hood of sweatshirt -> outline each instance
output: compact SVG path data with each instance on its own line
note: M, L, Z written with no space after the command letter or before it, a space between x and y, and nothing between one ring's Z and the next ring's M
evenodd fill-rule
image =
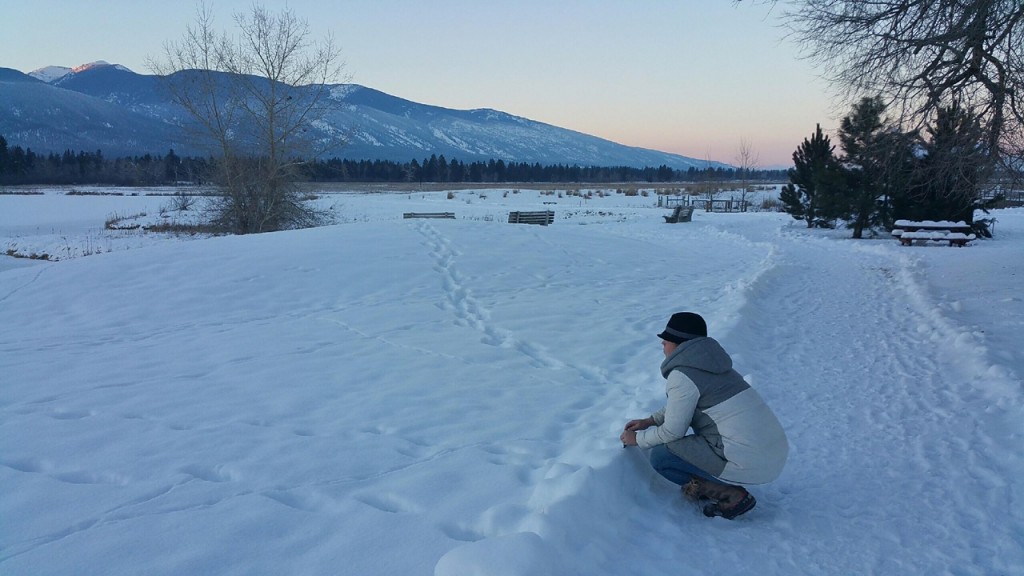
M717 341L709 337L703 337L687 341L679 345L673 353L666 357L661 366L661 370L663 377L667 378L674 369L687 367L715 374L724 373L732 369L732 359Z

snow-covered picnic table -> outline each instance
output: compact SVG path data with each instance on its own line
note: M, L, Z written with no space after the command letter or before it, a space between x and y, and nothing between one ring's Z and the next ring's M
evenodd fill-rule
M977 238L975 234L971 233L971 226L965 222L937 221L926 220L922 221L897 220L891 234L898 239L902 245L911 246L915 240L930 241L948 241L950 246L962 247L967 243Z

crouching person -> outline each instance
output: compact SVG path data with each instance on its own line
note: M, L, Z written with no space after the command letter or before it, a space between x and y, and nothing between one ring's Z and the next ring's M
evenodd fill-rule
M755 390L732 368L732 359L717 341L707 336L706 323L700 315L688 312L674 313L661 335L665 357L660 369L666 380L667 402L663 408L649 417L628 421L620 438L624 445L651 449L650 461L656 471L669 480L682 486L685 494L693 499L707 501L703 509L705 516L732 519L752 509L757 501L742 485L769 483L780 475L788 454L788 445L784 431L777 418Z

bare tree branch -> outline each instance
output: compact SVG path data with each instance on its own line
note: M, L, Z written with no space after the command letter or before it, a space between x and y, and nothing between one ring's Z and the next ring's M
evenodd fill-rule
M1017 0L805 0L794 4L786 14L791 34L802 45L805 55L817 63L835 85L850 101L879 95L897 115L896 119L905 130L919 130L937 117L940 109L956 106L978 115L986 131L985 143L989 157L1016 172L1024 171L1024 36L1024 2Z
M337 104L330 94L331 84L341 81L343 64L330 36L322 42L311 41L308 24L288 8L274 13L259 5L235 15L236 37L216 32L210 7L200 3L195 20L179 42L167 42L163 59L149 62L151 70L165 78L173 100L183 108L206 142L210 143L217 159L215 180L225 193L215 204L216 219L238 232L257 232L305 226L316 220L311 208L304 204L294 184L300 164L344 143L337 135L318 129Z

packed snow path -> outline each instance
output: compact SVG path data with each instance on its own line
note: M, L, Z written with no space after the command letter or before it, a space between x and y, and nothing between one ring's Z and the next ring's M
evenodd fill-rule
M597 225L511 226L485 221L381 221L246 238L221 238L0 270L0 491L0 572L7 574L497 574L1015 574L1024 570L1019 378L992 362L986 349L937 305L916 255L894 245L808 236L777 214L699 215L686 226L661 224L660 213ZM791 438L791 459L779 481L753 489L759 506L738 521L709 520L651 471L640 451L617 444L625 420L647 415L663 401L658 333L671 311L699 310L744 373L778 413Z
M724 566L737 566L736 573L815 574L1012 574L1022 570L1022 527L1018 501L1020 448L1006 441L1020 438L1021 424L998 407L1007 401L1007 381L992 377L978 350L964 343L961 332L936 312L905 254L854 243L767 231L762 239L774 246L773 265L752 285L736 326L723 339L726 348L737 351L737 362L754 385L765 391L787 427L793 450L785 473L778 482L755 491L762 503L741 528L718 522L711 531L687 522L661 545L679 551L679 560L696 573L717 573ZM665 517L636 528L648 538L671 534L675 519ZM662 563L660 559L647 567L654 570Z
M1014 574L1023 568L1021 512L1010 504L1019 500L1020 431L1019 388L987 364L983 353L934 309L907 255L880 247L813 237L773 227L744 229L747 236L730 238L748 253L765 255L754 275L739 282L747 302L735 311L717 310L716 318L733 323L722 339L749 380L767 397L789 429L793 451L786 472L778 482L751 490L762 498L756 512L735 523L703 520L697 507L680 498L675 487L648 472L641 458L631 453L587 473L595 478L563 491L570 495L556 505L557 513L542 507L555 549L538 552L540 543L527 539L510 548L506 562L539 557L527 573L578 571L582 574L616 573L607 567L655 574L674 564L684 573L847 574ZM481 546L477 557L457 550L450 575L459 574L474 557L482 574L494 564L495 547ZM678 291L689 296L704 269L694 261L691 275L666 275L666 292ZM599 418L593 426L576 432L583 437L600 433ZM694 235L732 236L717 229L702 229ZM630 395L607 402L610 407L629 404ZM586 551L569 559L557 549ZM601 412L602 418L614 416L612 409ZM684 246L698 239L685 235Z

